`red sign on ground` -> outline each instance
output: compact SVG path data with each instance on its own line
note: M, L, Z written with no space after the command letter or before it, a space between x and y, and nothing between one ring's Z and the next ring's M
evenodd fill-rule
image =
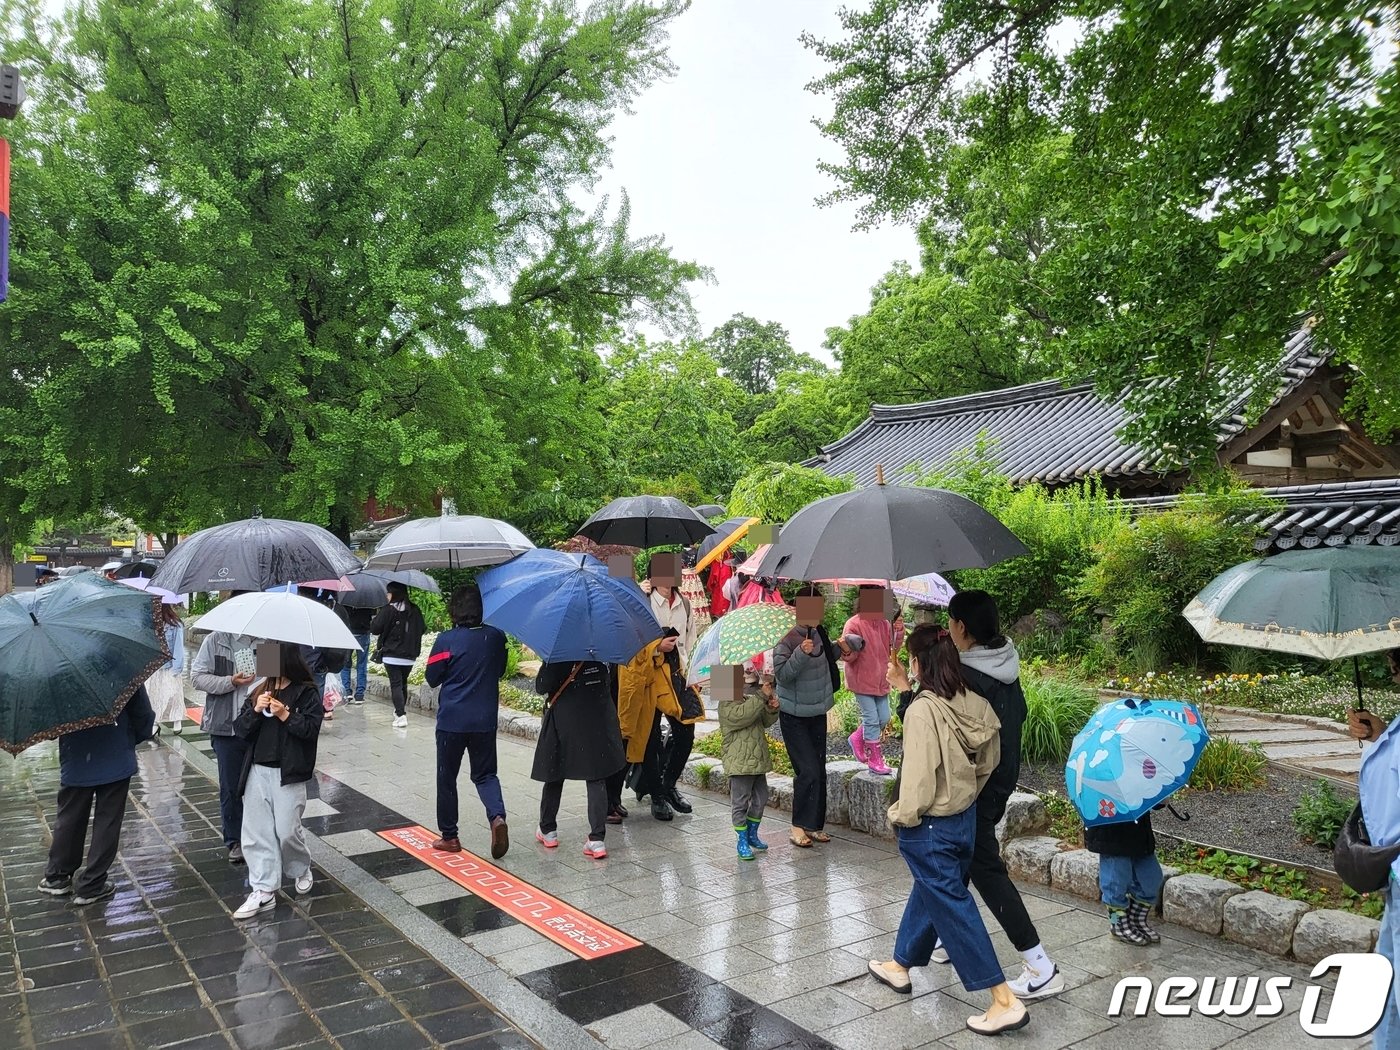
M594 959L640 946L641 942L611 927L469 852L452 853L433 850L431 844L437 836L420 825L377 832L379 836L416 857L479 897L487 901L527 926L584 959Z

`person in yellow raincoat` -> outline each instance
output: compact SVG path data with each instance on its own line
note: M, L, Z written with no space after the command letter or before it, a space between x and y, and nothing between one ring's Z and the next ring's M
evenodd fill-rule
M627 752L627 760L634 765L631 782L639 801L650 794L652 814L657 820L672 821L675 811L690 813L693 808L675 788L694 743L694 724L703 718L703 706L689 689L684 709L677 690L684 689L676 630L668 627L665 636L643 648L628 664L619 665L619 721ZM620 801L623 781L617 781L608 819L616 824L627 814ZM670 740L663 747L661 721L664 715L669 724Z

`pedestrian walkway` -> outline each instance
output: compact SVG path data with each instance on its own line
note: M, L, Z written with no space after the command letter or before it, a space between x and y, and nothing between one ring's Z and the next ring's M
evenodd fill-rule
M387 706L343 707L323 731L316 794L306 813L319 885L309 900L282 904L271 919L238 925L227 914L243 897L242 874L227 866L211 822L216 806L207 739L187 733L142 753L114 900L82 912L35 893L44 855L42 814L49 815L56 777L48 747L0 764L0 866L8 918L0 942L32 990L0 989L0 1046L111 1046L296 1046L508 1046L763 1050L839 1047L848 1050L902 1050L986 1046L963 1026L985 997L964 992L948 966L915 971L913 996L899 996L864 975L867 959L890 954L910 881L894 844L835 827L833 844L802 851L789 846L781 820L764 823L771 850L752 864L735 860L726 799L697 794L694 814L661 824L642 806L608 834L609 859L595 862L581 853L586 824L582 784L566 787L558 851L547 851L532 839L540 787L528 779L532 746L503 736L499 753L513 841L502 872L643 943L591 960L385 839L378 832L417 824L435 829L433 723L412 713L406 730L392 730ZM1034 885L1024 888L1029 909L1071 986L1059 999L1032 1004L1030 1027L1007 1038L1007 1045L1042 1050L1157 1045L1242 1050L1315 1046L1298 1025L1307 968L1183 929L1164 925L1162 945L1142 950L1110 940L1102 913L1080 899ZM1282 1017L1159 1016L1108 1017L1113 988L1122 976L1288 976ZM465 848L489 857L487 825L464 772L461 826ZM1019 957L991 922L997 953L1015 975ZM1368 1046L1363 1040L1328 1040L1328 1047Z
M1316 718L1294 720L1236 709L1219 710L1210 716L1209 725L1212 734L1221 734L1242 743L1258 743L1271 763L1307 774L1329 777L1355 785L1358 780L1362 750L1343 725Z

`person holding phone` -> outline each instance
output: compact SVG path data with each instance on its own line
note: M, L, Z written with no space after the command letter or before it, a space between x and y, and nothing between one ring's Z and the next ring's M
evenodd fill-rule
M301 820L307 799L306 784L313 774L323 713L322 695L296 646L265 643L259 648L259 671L265 675L251 690L233 727L249 748L237 789L243 802L242 849L249 868L250 895L232 916L244 920L273 909L284 874L293 877L298 895L309 893L313 884L310 862Z

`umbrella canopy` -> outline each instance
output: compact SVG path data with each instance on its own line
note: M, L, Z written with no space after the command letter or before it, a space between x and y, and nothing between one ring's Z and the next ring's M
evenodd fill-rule
M354 589L342 591L336 595L336 603L349 608L378 609L388 604L387 583L397 582L409 587L440 594L440 587L434 579L420 570L396 570L366 569L350 575L349 579Z
M928 572L959 568L985 567L1028 552L1024 546L999 520L971 500L946 490L878 484L866 488L825 497L801 509L783 529L761 564L758 574L809 581L840 578L898 580Z
M1088 826L1134 821L1186 784L1209 739L1202 716L1194 705L1182 701L1129 698L1102 706L1073 740L1066 768L1067 793Z
M319 602L286 592L244 594L225 601L195 622L192 627L199 630L228 632L232 634L328 649L360 650L354 636L335 613Z
M1309 656L1332 660L1400 647L1400 550L1387 547L1353 546L1287 552L1237 565L1214 579L1188 604L1183 614L1205 641Z
M52 583L36 591L0 597L0 748L14 755L43 740L96 725L111 723L146 679L171 658L160 621L158 601L152 596L91 573Z
M153 578L159 569L159 564L152 561L143 560L121 564L115 571L115 577L119 580L130 578Z
M441 568L466 568L499 564L533 548L532 542L516 528L497 519L468 515L445 515L437 517L413 519L398 526L385 535L366 562L368 568L395 570Z
M692 508L696 513L705 518L711 518L723 515L727 513L726 508L717 504L704 504Z
M760 519L753 517L732 517L715 527L715 533L705 538L699 546L695 572L699 572L718 559L751 529Z
M184 600L183 596L152 585L148 577L137 577L119 578L116 582L139 591L143 591L149 595L160 598L162 604L169 605L175 605L182 604Z
M528 644L544 661L591 660L613 663L628 663L646 644L663 636L647 599L634 580L610 576L605 564L587 555L538 548L481 574L478 580L482 595L484 620Z
M667 545L687 546L713 534L716 530L702 517L681 501L672 497L645 495L615 499L591 516L577 532L599 544L618 544L647 549Z
M918 576L894 581L892 589L895 596L922 605L947 607L955 593L954 588L938 573L926 573Z
M700 639L691 658L687 678L688 683L693 684L709 679L715 665L737 665L775 646L796 624L796 612L791 606L765 603L758 603L735 609L713 624Z
M336 577L359 568L360 563L348 547L326 529L308 523L278 519L250 518L202 530L181 541L166 557L152 580L156 585L177 593L208 590L260 590L280 583Z

